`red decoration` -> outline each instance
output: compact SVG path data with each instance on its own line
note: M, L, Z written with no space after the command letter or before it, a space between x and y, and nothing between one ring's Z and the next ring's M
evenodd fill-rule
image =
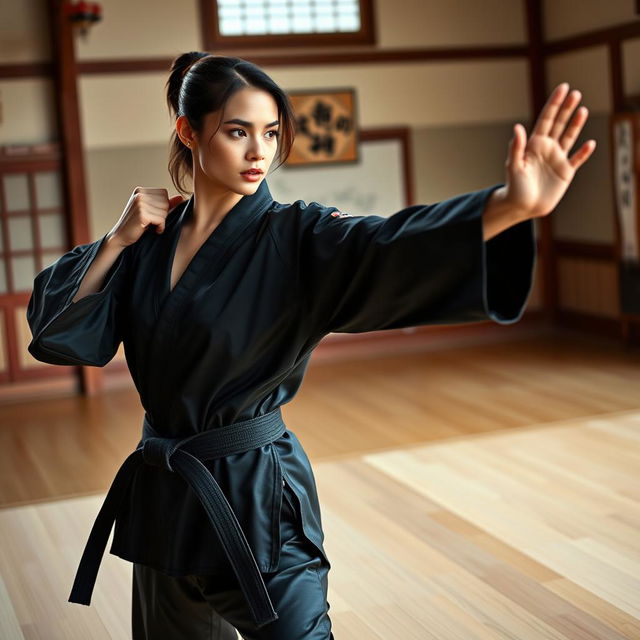
M65 14L72 24L74 28L78 29L82 37L85 38L90 28L96 23L102 20L102 6L96 2L86 2L82 0L75 2L70 1L65 3L64 8Z

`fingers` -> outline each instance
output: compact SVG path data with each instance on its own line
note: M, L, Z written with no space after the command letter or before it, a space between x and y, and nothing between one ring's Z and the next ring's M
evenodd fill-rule
M563 132L570 117L579 103L582 96L579 90L575 90L570 92L564 101L551 128L549 135L552 138L557 140Z
M561 105L566 97L569 87L568 83L562 83L554 89L542 110L532 131L532 135L549 135Z
M557 140L562 150L568 153L575 143L588 118L589 110L583 105L576 110L582 96L580 91L576 90L569 92L569 83L561 83L553 91L541 113L531 134L545 135ZM588 159L595 149L596 144L595 140L589 140L574 153L569 160L570 164L576 169ZM572 114L574 114L568 127L567 123Z
M169 198L169 207L170 211L172 209L179 204L184 201L185 198L181 195L176 195Z
M152 188L136 186L133 193L141 193L158 194L162 195L163 193L168 199L168 193L166 188Z
M144 203L144 210L159 214L167 215L170 203L166 189L144 189L139 191L134 191L133 198Z
M150 225L154 225L156 234L164 233L164 231L170 203L168 196L167 190L163 188L138 187L135 188L131 198L131 211L138 221L137 225L138 233L143 233Z
M169 198L166 188L155 188L136 186L116 227L118 233L126 240L126 244L136 242L150 225L154 225L155 234L161 234L165 231L166 220L171 209L184 200L183 195L177 195Z
M562 149L567 152L572 148L588 117L588 110L584 105L578 109L574 115L570 125L565 132L559 142Z
M165 228L165 214L156 214L148 212L141 216L140 224L142 228L146 229L151 223L156 226L155 233L162 233Z
M594 151L596 147L596 140L587 140L568 160L572 167L576 170L591 156Z
M514 133L510 143L508 158L506 165L508 168L510 165L517 166L522 159L527 140L526 129L519 123L514 126Z

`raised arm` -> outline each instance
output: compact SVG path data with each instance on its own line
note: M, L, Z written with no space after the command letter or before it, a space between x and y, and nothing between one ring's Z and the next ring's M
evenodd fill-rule
M127 313L128 286L133 277L135 244L150 225L154 225L156 233L163 233L168 209L182 201L181 195L169 199L166 189L136 187L114 227L106 234L94 242L76 246L40 272L35 278L26 316L33 336L27 350L38 360L57 365L84 365L103 366L113 358L122 339Z

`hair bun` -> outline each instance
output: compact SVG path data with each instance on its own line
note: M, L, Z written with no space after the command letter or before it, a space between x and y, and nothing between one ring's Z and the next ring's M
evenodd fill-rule
M183 79L193 65L200 60L211 55L211 54L204 52L190 52L179 57L176 62L176 66L180 66L181 58L186 58L184 62L184 67L181 72L181 76Z
M166 84L167 90L167 102L169 109L177 115L179 112L179 98L184 78L187 73L195 63L202 59L211 55L209 53L198 51L191 51L182 54L173 60L169 77Z

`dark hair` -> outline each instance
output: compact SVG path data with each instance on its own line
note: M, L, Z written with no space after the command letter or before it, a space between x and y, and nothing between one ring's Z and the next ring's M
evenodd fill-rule
M167 84L167 105L176 118L185 115L192 129L198 134L202 132L204 119L207 114L222 108L233 94L239 90L248 87L261 89L271 94L277 105L280 124L280 133L277 153L280 165L284 163L289 155L295 136L295 116L288 96L264 71L254 64L241 58L193 51L178 56L173 62ZM182 143L174 127L171 140L168 167L173 184L180 193L188 194L183 184L185 174L193 178L191 150Z

